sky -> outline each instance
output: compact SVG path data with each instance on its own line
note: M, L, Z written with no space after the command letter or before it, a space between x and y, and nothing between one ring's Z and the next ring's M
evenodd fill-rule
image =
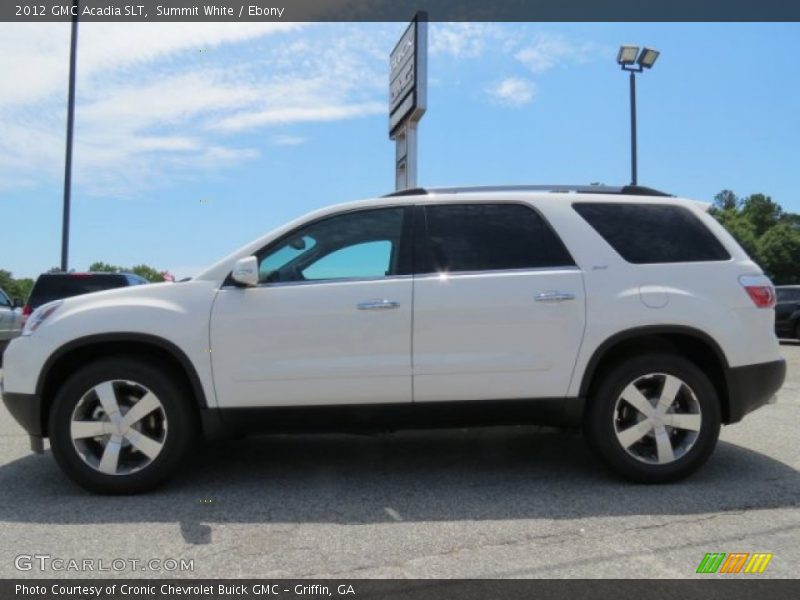
M191 275L243 244L300 215L325 205L386 194L394 187L394 146L387 134L388 54L406 26L402 23L229 23L86 23L80 25L69 267L83 271L95 260L125 266L145 263L182 277ZM428 186L531 183L624 184L630 180L629 82L614 60L620 43L646 45L662 51L654 68L638 77L639 183L708 202L723 188L740 194L767 193L789 210L799 212L800 73L796 63L800 24L494 23L430 23L428 110L419 128L419 184ZM19 277L33 277L60 263L69 36L69 23L0 23L0 267Z

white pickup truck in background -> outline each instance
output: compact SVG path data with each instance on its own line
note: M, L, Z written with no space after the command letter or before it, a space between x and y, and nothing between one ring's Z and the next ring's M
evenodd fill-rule
M12 299L0 287L0 367L2 364L2 354L9 342L20 334L21 328L22 311Z

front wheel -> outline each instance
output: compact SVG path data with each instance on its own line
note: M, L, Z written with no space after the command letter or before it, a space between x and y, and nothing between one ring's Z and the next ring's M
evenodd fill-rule
M718 397L708 377L694 364L680 356L669 354L653 354L628 359L607 372L589 401L585 417L584 430L590 444L618 474L633 481L653 483L670 482L686 477L700 467L710 456L716 444L720 430L721 414Z
M150 363L134 358L111 358L89 364L69 378L57 395L49 419L49 433L54 457L64 472L85 489L98 493L125 494L142 492L157 486L175 472L196 439L196 415L186 393L170 373Z

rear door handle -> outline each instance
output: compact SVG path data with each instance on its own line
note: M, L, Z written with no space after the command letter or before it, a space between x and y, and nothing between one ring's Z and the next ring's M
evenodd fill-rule
M541 292L535 296L535 301L539 302L556 303L575 299L575 294L573 293L556 291Z
M400 302L392 301L385 299L377 299L375 300L370 300L361 302L356 305L359 310L380 310L395 309L400 307Z

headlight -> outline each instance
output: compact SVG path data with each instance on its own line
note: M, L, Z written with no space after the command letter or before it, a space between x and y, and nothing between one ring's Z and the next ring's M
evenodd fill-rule
M36 309L27 320L21 334L23 336L29 336L48 318L60 307L63 302L60 300L46 304Z

